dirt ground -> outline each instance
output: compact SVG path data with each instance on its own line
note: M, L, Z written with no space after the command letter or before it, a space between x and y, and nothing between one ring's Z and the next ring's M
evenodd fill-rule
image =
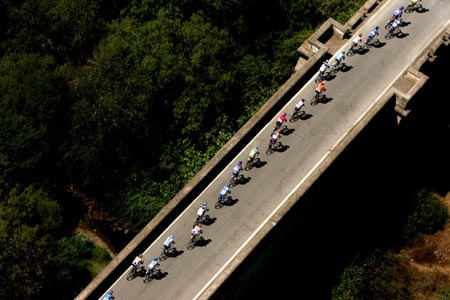
M413 296L411 300L429 300L440 299L440 291L446 289L450 289L450 224L447 224L443 230L431 235L426 235L421 238L419 243L412 247L405 248L400 251L398 255L399 259L407 270L407 277L411 287L410 291ZM445 197L436 196L445 203L450 211L450 191Z

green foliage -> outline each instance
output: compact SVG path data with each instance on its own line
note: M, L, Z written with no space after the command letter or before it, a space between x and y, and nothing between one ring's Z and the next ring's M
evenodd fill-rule
M336 287L333 288L332 295L332 300L366 300L379 299L408 300L409 296L403 287L402 271L392 252L384 252L377 250L365 259L356 258L354 262L342 272L339 283Z
M2 246L0 252L0 299L32 299L39 295L46 279L52 275L49 271L49 262L50 248L59 231L61 222L61 211L59 205L43 191L37 188L28 187L22 191L15 189L11 191L5 202L0 203L0 242Z
M426 189L422 189L417 194L413 200L414 207L410 216L404 229L403 238L406 241L413 241L421 234L430 234L442 229L449 219L449 215L447 207L435 197L432 190Z
M63 119L65 114L63 106L65 101L66 87L59 69L52 57L29 54L6 55L0 62L0 174L6 181L25 182L32 182L38 178L42 179L48 168L52 163L54 155L61 142L59 138L60 123Z
M89 283L98 273L99 269L99 265L104 267L112 260L106 250L97 247L91 242L80 234L71 236L63 238L56 243L53 248L49 264L54 276L50 280L42 293L42 299L50 299L53 295L58 294L58 299L65 300L74 299L79 291Z
M444 289L446 290L442 290L440 293L440 296L442 296L438 299L441 300L450 300L450 289Z
M100 6L101 0L42 0L38 1L29 0L13 2L5 4L5 10L9 20L6 41L1 44L6 52L22 52L35 53L43 55L51 55L57 58L58 61L68 61L78 62L84 60L87 54L91 51L104 27L104 22L100 12Z

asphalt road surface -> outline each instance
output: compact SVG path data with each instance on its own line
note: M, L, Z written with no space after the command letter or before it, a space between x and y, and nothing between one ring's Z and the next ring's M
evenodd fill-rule
M326 95L330 101L311 106L309 102L315 91L314 75L311 79L263 129L223 171L144 253L146 266L151 258L160 254L163 242L168 235L174 233L178 255L162 261L159 267L161 273L159 277L146 284L141 276L129 281L124 273L112 286L116 300L149 299L206 299L202 294L217 276L222 276L230 262L236 263L235 257L251 240L266 222L271 222L271 217L293 192L303 185L309 187L314 179L311 175L320 170L321 164L339 153L339 144L371 108L379 104L379 98L411 64L438 30L450 22L450 0L422 0L423 5L428 11L421 13L414 12L402 15L405 23L401 30L406 34L401 38L386 39L384 26L394 10L408 1L385 1L375 14L366 21L360 30L364 39L373 27L380 26L379 40L384 44L378 48L371 48L366 54L347 57L345 62L352 68L346 72L340 72L331 80L326 82ZM220 189L229 181L233 166L240 160L245 161L250 150L255 145L259 145L263 166L242 173L248 181L232 188L233 203L218 209L213 207ZM275 120L284 111L291 113L295 104L301 98L306 99L305 111L313 116L309 119L287 124L292 133L282 136L281 143L287 147L282 151L269 155L265 154ZM208 213L212 219L212 224L203 225L205 242L191 250L186 249L198 207L204 200L208 202L210 209ZM341 50L348 51L352 37Z

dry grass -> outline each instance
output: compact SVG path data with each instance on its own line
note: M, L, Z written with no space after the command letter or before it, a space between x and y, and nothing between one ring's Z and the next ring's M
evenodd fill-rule
M434 300L440 299L440 291L446 289L450 289L450 224L447 224L443 230L431 235L425 235L420 238L419 242L413 246L402 249L397 256L402 265L407 271L406 277L410 288L410 291L413 296L411 300ZM450 192L444 197L436 196L446 204L450 212Z

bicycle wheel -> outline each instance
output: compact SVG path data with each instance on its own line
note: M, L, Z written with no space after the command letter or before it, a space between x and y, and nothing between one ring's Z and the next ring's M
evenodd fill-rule
M146 283L147 283L153 280L153 272L149 273L146 272L143 282Z
M322 76L318 75L315 79L315 83L317 83L323 80Z
M394 33L390 31L387 31L389 32L385 35L385 39L392 39L394 37Z
M222 208L224 206L223 202L218 200L215 204L215 208L218 209Z
M292 123L296 121L297 121L297 113L295 110L291 115L289 119L290 122Z
M188 243L187 245L187 249L189 250L193 250L191 249L195 248L195 241L191 238Z
M269 144L268 148L266 150L266 154L269 155L273 154L275 151L273 148L274 147Z
M135 277L136 272L131 269L128 273L126 278L127 278L128 281L130 281L134 279Z
M416 10L416 6L414 5L407 5L407 6L404 10L405 13L411 13L415 11Z
M311 106L315 106L319 101L319 99L315 96L310 100L310 104Z
M168 257L169 251L170 249L166 251L164 250L160 253L159 260L163 261L167 259Z

